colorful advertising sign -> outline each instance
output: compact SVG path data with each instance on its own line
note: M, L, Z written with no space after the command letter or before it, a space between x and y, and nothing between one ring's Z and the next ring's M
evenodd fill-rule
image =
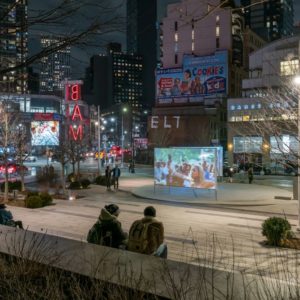
M59 122L57 121L35 121L31 122L31 140L32 146L58 146L59 144Z
M217 147L200 147L198 148L155 148L154 155L154 180L156 185L183 187L205 189L216 189L217 178L218 174L218 169L221 164L218 160L218 151ZM220 159L222 159L221 155Z
M164 105L173 104L194 104L204 102L204 97L227 93L228 61L228 56L227 51L221 51L211 56L194 57L192 56L185 56L183 60L183 68L163 69L158 69L156 74L157 86L157 91L156 95L158 104Z

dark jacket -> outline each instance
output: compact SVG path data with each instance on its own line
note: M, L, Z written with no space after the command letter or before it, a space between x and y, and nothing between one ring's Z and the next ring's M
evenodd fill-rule
M120 177L121 173L121 170L119 168L115 167L112 171L112 176L115 177Z
M12 213L9 211L4 209L0 209L0 223L1 225L5 225L9 223L9 221L12 221L13 219Z
M103 208L100 213L99 220L101 222L102 226L102 231L103 233L107 232L111 232L111 247L115 248L119 248L119 246L127 242L126 241L127 236L123 231L121 227L121 223L118 221L116 216L112 215L104 208Z

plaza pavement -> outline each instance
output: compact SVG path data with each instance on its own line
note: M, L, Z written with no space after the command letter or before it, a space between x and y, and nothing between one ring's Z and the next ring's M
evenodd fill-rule
M220 204L207 194L196 197L194 194L189 194L194 203L183 203L182 199L175 201L177 197L183 196L172 192L165 201L143 198L141 194L137 197L130 192L140 191L140 186L144 185L146 193L152 179L148 177L142 177L138 174L124 174L120 181L120 190L108 192L105 187L93 185L89 189L76 191L77 197L75 201L65 200L55 200L55 205L37 209L31 209L9 206L15 219L20 219L29 230L85 241L88 231L98 218L101 209L104 205L112 203L119 205L121 212L119 218L125 231L128 231L133 221L142 217L143 209L148 205L154 205L157 210L157 218L164 222L165 232L165 238L169 248L169 258L174 260L203 265L221 269L228 269L233 268L252 274L262 273L269 277L276 276L286 277L286 268L292 268L288 271L290 276L298 272L300 252L289 249L280 250L266 247L261 244L264 239L261 234L261 225L267 216L284 212L295 230L297 223L297 202L292 200L277 200L273 198L283 191L283 195L290 195L290 191L260 185L234 184L222 184L222 189L218 197ZM257 198L254 205L249 202L252 196Z

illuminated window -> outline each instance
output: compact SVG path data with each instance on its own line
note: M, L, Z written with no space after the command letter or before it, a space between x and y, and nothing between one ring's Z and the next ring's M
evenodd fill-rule
M281 61L280 64L280 72L281 76L285 76L294 75L298 73L299 71L299 59L292 59L294 60L285 61Z
M245 115L244 117L243 115L243 121L250 121L250 116L249 115Z
M220 35L220 26L216 26L216 37L219 37Z
M175 42L178 42L178 35L177 31L174 35L174 38Z

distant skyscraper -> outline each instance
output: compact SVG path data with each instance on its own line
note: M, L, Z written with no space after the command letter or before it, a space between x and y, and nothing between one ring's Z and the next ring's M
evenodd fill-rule
M28 52L27 27L27 0L21 0L17 1L13 0L1 0L0 3L0 70L5 70L5 69L23 64L26 60ZM26 66L14 70L0 75L0 88L1 92L27 93L27 77Z
M257 3L257 0L241 0L241 6L250 6L244 10L245 25L250 27L257 34L267 41L272 41L280 38L286 36L292 35L293 31L293 16L294 18L293 0L269 0L262 3Z
M96 55L91 58L90 65L87 69L86 76L84 83L84 91L85 99L89 104L100 105L103 110L117 104L127 103L134 107L139 107L143 95L142 78L142 72L143 68L141 56L132 54L125 54L121 52L121 45L115 44L109 44L107 48L107 55Z
M70 73L71 69L70 62L70 45L65 48L52 53L48 56L41 59L40 85L40 92L43 93L60 94L64 88L63 81L70 78ZM60 43L61 43L61 38L52 36L45 36L41 38L41 45L43 49L54 47Z

